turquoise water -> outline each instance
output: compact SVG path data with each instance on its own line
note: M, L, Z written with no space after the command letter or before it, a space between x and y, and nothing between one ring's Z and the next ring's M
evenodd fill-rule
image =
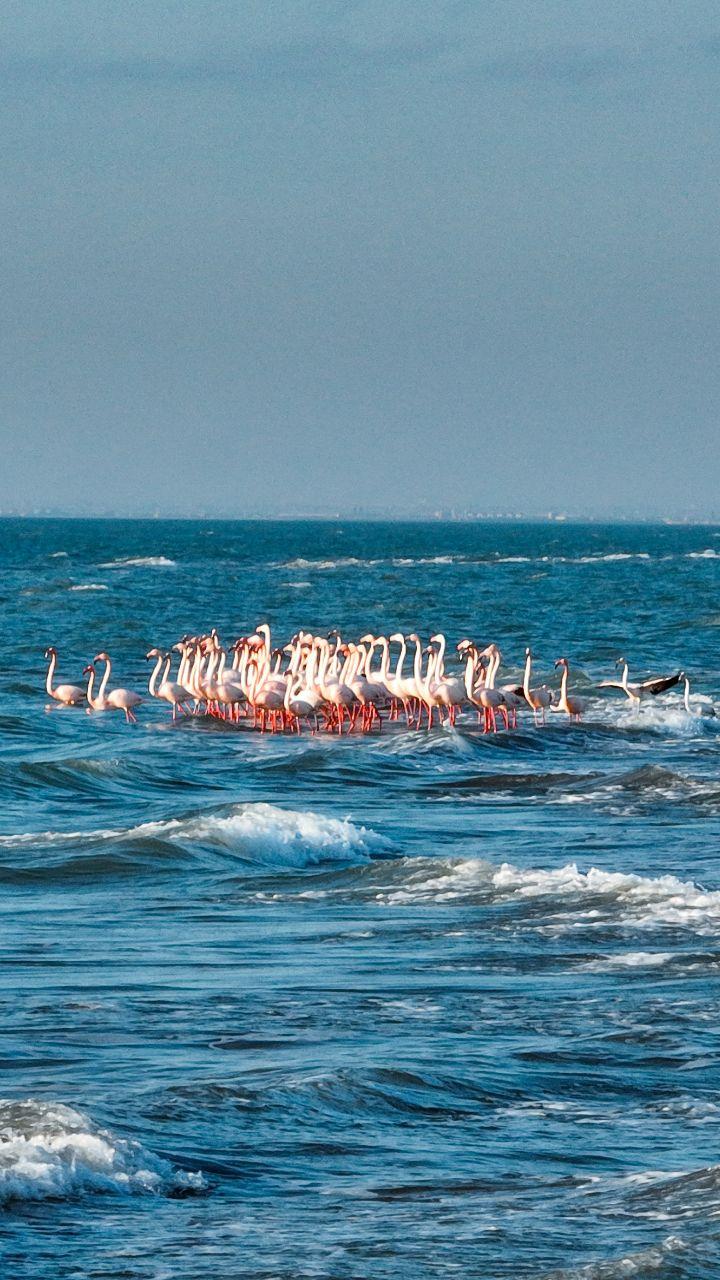
M720 921L718 720L688 716L675 689L634 715L622 699L593 690L623 653L636 674L687 669L695 692L718 698L719 534L713 527L8 521L0 522L0 606L5 655L0 706L2 1073L0 1112L0 1254L7 1277L338 1277L683 1277L715 1276L720 1232ZM554 680L554 659L569 656L573 686L591 696L587 719L483 737L469 721L421 736L389 725L375 738L263 737L201 719L172 725L167 707L144 703L136 728L116 716L45 706L43 649L58 645L60 679L77 681L86 661L107 646L120 682L142 688L148 648L215 625L228 641L266 619L279 639L299 629L446 632L451 645L464 635L499 643L511 679L531 642L539 678Z

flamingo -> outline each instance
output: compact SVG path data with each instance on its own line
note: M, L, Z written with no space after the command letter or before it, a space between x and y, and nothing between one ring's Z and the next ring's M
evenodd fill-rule
M552 704L552 696L550 691L545 685L532 690L530 686L532 659L531 649L526 647L526 658L523 683L523 694L527 703L532 709L535 723L537 723L538 712L541 716L541 723L545 725L545 709Z
M485 733L491 725L493 731L497 731L496 714L499 710L507 730L509 726L508 703L504 692L496 689L494 684L497 671L500 664L500 652L496 645L489 645L480 657L485 659L487 663L485 682L478 692L477 697L485 712Z
M70 684L62 684L52 687L52 682L57 661L57 650L50 645L46 650L44 656L50 660L46 680L46 689L49 696L63 705L70 706L79 704L85 699L86 695L84 688Z
M134 708L141 704L143 700L141 696L132 690L122 687L118 687L107 694L106 700L110 707L124 711L127 723L136 723L137 719L134 712ZM104 661L107 665L103 685L109 680L111 669L111 659L107 653L102 652L94 658L93 662Z
M172 719L176 720L178 707L182 710L184 715L189 713L184 705L191 695L187 689L179 683L168 679L171 662L171 654L164 655L158 648L153 648L146 654L146 661L155 658L156 662L149 681L148 690L151 696L168 702L172 705L173 711ZM156 688L159 672L164 660L165 670L160 684ZM106 666L105 679L107 679L108 671Z
M682 672L681 677L684 683L684 690L683 705L688 715L697 718L714 718L718 715L710 700L703 699L697 709L693 708L690 702L690 680L686 673Z
M106 668L101 685L96 696L93 695L93 686L96 673L94 665L90 664L84 668L83 674L88 676L86 696L88 704L88 712L93 711L104 711L112 709L112 706L104 695L105 687L107 683L108 673Z
M616 689L624 693L637 710L642 699L648 696L655 696L677 685L681 680L683 673L679 672L673 676L652 677L640 682L628 683L628 675L629 665L626 659L620 657L614 665L623 667L623 673L620 681L615 680L601 681L598 687Z
M555 667L562 667L562 675L559 702L551 707L552 711L563 711L573 720L579 722L586 706L586 700L573 694L568 694L567 688L569 671L569 666L567 658L560 658L555 662Z
M444 661L446 645L445 634L439 633L430 638L430 644L437 643L438 649L435 661L435 672L437 677L433 691L440 705L447 710L451 725L455 724L457 709L465 699L465 688L462 678L448 676L444 669Z

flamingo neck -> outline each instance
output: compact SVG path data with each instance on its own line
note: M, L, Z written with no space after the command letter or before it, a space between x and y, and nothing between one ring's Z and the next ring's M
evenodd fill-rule
M473 689L477 656L473 650L469 650L466 662L464 674L464 683L467 697L469 701L473 701Z
M93 696L93 685L95 677L95 672L93 667L88 674L86 697L88 704L91 708L96 709L97 701Z
M108 657L105 661L106 664L99 690L98 691L98 702L103 702L105 695L105 691L111 672L111 661Z
M156 683L161 665L164 657L159 653L156 658L155 665L152 671L148 684L148 688L150 696L155 696Z
M530 692L530 683L532 660L532 655L528 652L526 656L526 660L524 672L523 685L523 689L526 699Z
M402 637L400 652L396 666L394 678L397 682L400 678L403 664L405 659L407 647L405 637Z
M47 692L50 696L54 696L53 692L52 683L54 673L57 660L57 655L53 652L51 655L46 681L46 688Z

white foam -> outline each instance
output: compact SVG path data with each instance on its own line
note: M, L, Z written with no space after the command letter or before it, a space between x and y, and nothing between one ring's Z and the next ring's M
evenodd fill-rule
M109 589L107 585L96 583L91 583L87 584L83 584L71 586L69 589L75 592L98 591L106 591Z
M68 558L69 554L65 551L59 551L52 553L50 553L49 558Z
M701 551L691 552L687 553L686 558L695 559L713 559L720 558L720 552L713 548L707 548Z
M178 843L198 841L228 850L247 860L279 867L298 868L333 861L357 864L369 861L372 855L389 850L391 846L385 838L368 828L356 825L349 820L330 817L311 811L285 809L264 803L250 803L237 806L229 813L210 813L190 818L144 823L128 829L101 829L88 831L23 833L16 835L0 835L0 848L10 848L38 844L60 845L77 841L167 839Z
M201 1190L205 1184L201 1173L186 1173L176 1169L167 1161L146 1150L136 1141L120 1138L96 1126L78 1111L64 1105L31 1100L22 1101L0 1100L0 1205L12 1200L37 1200L73 1197L89 1193L166 1194L180 1190Z
M301 569L328 570L345 567L366 565L371 566L381 562L375 560L365 560L354 557L341 557L334 559L308 559L301 556L276 567L291 569Z
M143 824L132 831L131 836L158 835L180 840L186 839L204 841L230 850L249 860L296 868L334 861L356 863L368 862L373 854L389 849L389 842L373 831L344 819L329 817L310 811L287 810L265 803L239 805L232 813L224 815L207 814L195 819Z
M464 859L434 863L425 859L403 888L378 894L379 900L391 905L424 901L446 902L477 894L489 903L536 900L532 923L553 932L582 927L605 927L609 924L638 927L672 926L686 928L702 933L720 932L720 891L705 891L693 883L670 875L654 878L629 873L609 872L592 867L583 873L574 862L555 869L519 868L510 863L494 866L482 860ZM537 911L545 899L545 911Z
M615 955L603 955L578 967L584 971L589 972L610 972L623 969L661 967L676 957L672 953L636 951L622 953Z
M161 555L159 556L137 557L131 557L121 558L107 562L102 563L97 567L104 568L154 567L175 567L176 561Z

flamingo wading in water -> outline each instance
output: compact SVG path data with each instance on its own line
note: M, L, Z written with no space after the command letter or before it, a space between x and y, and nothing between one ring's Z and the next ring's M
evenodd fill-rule
M57 659L57 650L50 645L45 652L45 658L50 660L46 680L46 689L49 696L63 705L70 706L79 704L86 698L85 689L71 684L64 684L56 685L54 689L52 685Z

